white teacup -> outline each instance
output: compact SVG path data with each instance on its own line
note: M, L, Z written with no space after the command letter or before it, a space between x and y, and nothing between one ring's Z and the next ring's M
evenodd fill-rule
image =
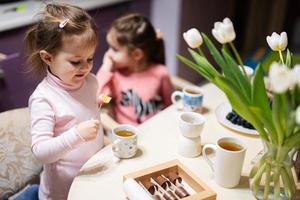
M189 86L185 86L182 91L174 91L171 96L172 103L175 103L182 99L184 112L185 111L195 111L201 108L203 103L203 92L200 87L192 85L187 85Z
M179 117L179 128L182 135L186 137L191 138L199 137L204 127L205 121L205 117L201 114L194 112L183 112L185 113L181 113Z
M229 137L225 137L218 140L216 144L208 144L204 145L203 150L203 155L206 160L214 173L214 177L216 182L221 186L227 188L232 188L238 185L240 180L241 173L243 165L246 149L242 142L235 138ZM206 153L206 149L212 149L216 154L214 163L209 159Z
M132 157L136 154L137 150L137 141L138 129L135 127L131 125L127 124L121 124L123 125L119 125L112 130L112 137L113 141L112 148L114 155L120 158L128 158Z

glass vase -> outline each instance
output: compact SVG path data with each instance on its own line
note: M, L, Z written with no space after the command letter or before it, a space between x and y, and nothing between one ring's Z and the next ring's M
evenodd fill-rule
M250 187L252 192L256 199L263 200L290 200L295 193L296 189L295 183L292 172L292 158L294 153L294 149L289 147L275 145L264 141L264 152L262 156L256 162L251 170L250 175Z

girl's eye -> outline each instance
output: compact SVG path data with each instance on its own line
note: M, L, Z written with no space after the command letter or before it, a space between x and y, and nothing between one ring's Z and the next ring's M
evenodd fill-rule
M71 64L76 66L77 65L81 64L80 63L80 61L70 61Z
M89 59L86 61L89 63L93 62L93 58Z

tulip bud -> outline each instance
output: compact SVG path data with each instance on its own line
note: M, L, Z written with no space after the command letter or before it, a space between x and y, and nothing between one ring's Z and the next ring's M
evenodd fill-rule
M187 44L192 48L197 48L201 46L203 42L202 36L201 35L197 29L195 28L191 28L193 29L189 29L187 32L183 33L183 37Z
M222 21L224 22L215 22L214 27L212 30L212 34L218 42L219 42L223 44L230 42L231 42L235 39L236 35L234 29L233 24L229 18L226 18Z
M274 32L273 32L271 36L267 36L266 39L268 44L272 50L277 51L284 51L286 49L288 41L287 34L286 32L282 32L280 35Z

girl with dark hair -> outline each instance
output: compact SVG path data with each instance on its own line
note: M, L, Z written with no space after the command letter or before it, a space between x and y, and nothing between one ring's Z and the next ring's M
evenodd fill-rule
M156 32L149 20L139 14L128 14L115 20L112 24L109 30L106 38L110 48L106 52L103 59L103 63L97 74L99 86L99 94L103 93L113 98L113 109L116 121L120 123L127 123L135 125L141 123L172 103L170 97L173 90L164 60L164 47L162 38Z

